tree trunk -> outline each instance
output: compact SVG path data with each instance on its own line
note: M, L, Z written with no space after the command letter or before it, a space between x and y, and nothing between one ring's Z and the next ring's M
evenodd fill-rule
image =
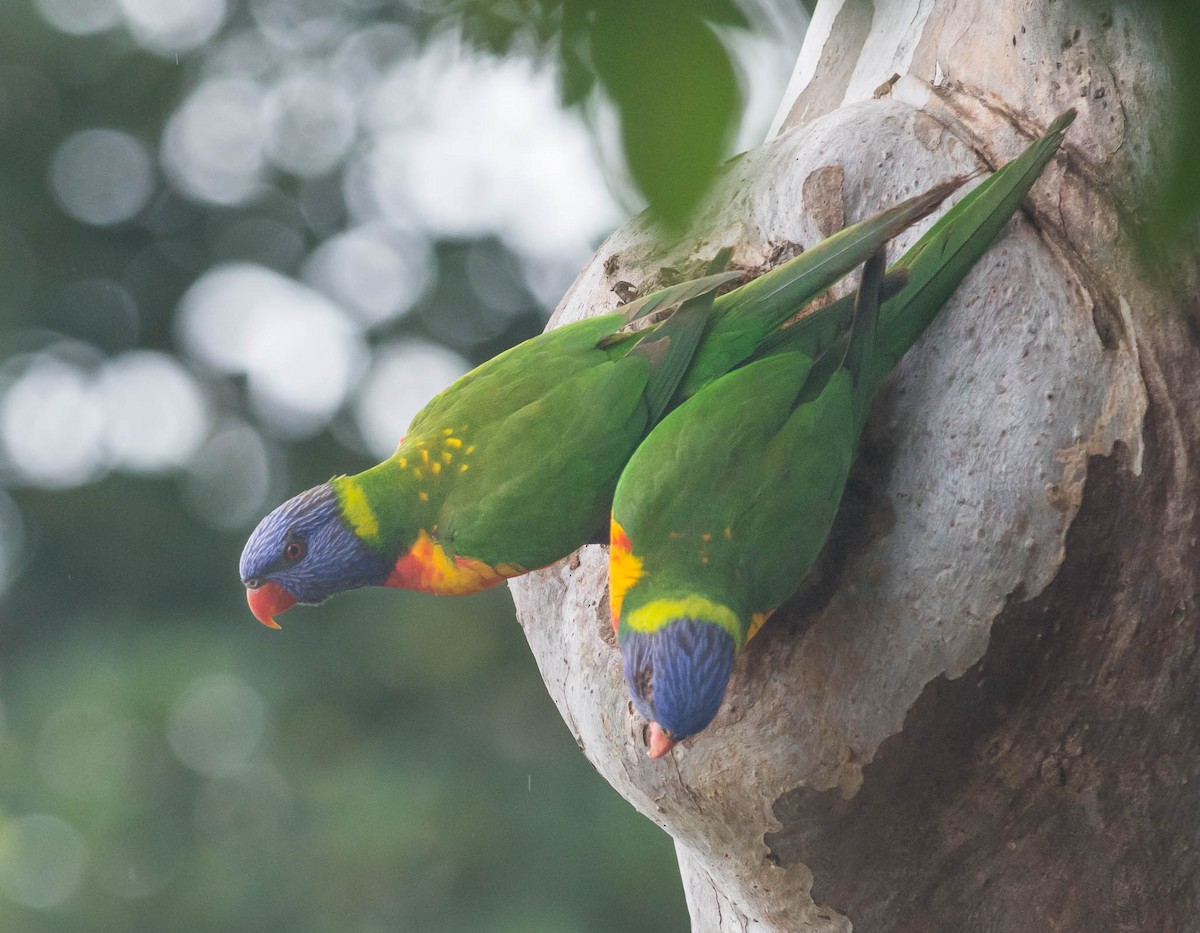
M590 545L560 564L512 583L519 615L550 692L589 760L626 798L673 836L696 931L1194 931L1200 921L1200 783L1197 541L1200 537L1200 353L1195 325L1199 272L1193 252L1178 268L1145 270L1133 258L1134 191L1150 177L1169 89L1160 23L1135 3L1106 7L1079 0L821 0L802 51L780 135L735 162L687 240L665 249L637 222L611 236L562 302L556 324L612 308L616 281L652 288L661 269L696 271L726 244L745 268L764 267L844 225L958 173L997 166L1071 105L1081 111L1062 152L1030 195L1028 216L1014 221L880 393L831 543L802 591L741 656L724 707L711 727L658 762L646 759L643 726L628 702L608 618L605 548Z

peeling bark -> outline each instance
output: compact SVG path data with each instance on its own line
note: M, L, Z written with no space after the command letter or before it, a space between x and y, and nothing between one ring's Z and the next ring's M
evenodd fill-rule
M585 753L605 778L674 837L696 931L1192 930L1200 912L1196 559L1200 530L1200 343L1196 338L1195 264L1149 275L1135 263L1130 240L1136 188L1150 176L1166 81L1158 25L1133 5L1104 9L1081 1L847 0L818 5L777 137L733 163L688 237L663 247L637 222L613 235L563 300L555 324L612 309L618 281L651 289L665 270L697 271L725 245L750 269L953 175L1000 164L1069 105L1081 109L1062 155L1032 191L1027 217L1016 218L880 393L832 540L803 589L745 650L714 725L658 762L646 759L643 726L628 704L608 620L604 547L588 546L566 561L512 583L520 619L552 696Z

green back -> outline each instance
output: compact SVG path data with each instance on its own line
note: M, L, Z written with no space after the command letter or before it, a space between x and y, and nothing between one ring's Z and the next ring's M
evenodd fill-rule
M752 363L712 383L665 418L633 455L617 486L612 514L629 535L634 553L643 559L643 577L625 595L623 616L652 600L700 595L731 608L748 627L752 613L770 611L790 595L817 556L834 519L850 467L856 436L851 402L852 384L848 372L838 369L813 400L796 404L812 387L807 385L813 361L801 353L786 353Z
M546 565L581 544L581 536L602 529L618 473L649 426L643 396L651 366L644 357L629 355L629 341L603 347L597 345L626 321L623 314L611 314L566 325L512 348L473 370L437 396L414 418L400 447L386 462L357 476L381 525L379 538L400 551L422 530L434 531L448 555L474 558L490 564L513 563L530 569Z
M580 321L546 332L501 353L472 370L436 396L412 420L405 439L434 436L445 428L500 419L546 395L550 390L575 378L598 364L620 358L628 352L628 344L617 344L602 348L596 346L626 323L623 314L612 313Z

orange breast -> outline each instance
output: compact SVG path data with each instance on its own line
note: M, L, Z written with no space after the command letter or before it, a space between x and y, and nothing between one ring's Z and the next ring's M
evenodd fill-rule
M388 587L402 588L442 595L467 595L494 586L508 578L526 572L524 568L509 564L494 567L482 561L460 556L451 559L437 542L422 529L416 542L409 551L398 559L392 572L385 583Z

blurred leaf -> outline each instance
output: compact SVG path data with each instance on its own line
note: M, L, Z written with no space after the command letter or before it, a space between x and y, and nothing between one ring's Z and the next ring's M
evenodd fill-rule
M1160 8L1163 19L1175 94L1173 112L1172 143L1160 184L1149 194L1147 237L1151 251L1168 254L1194 250L1200 221L1200 4L1193 0L1149 0Z
M455 7L466 35L478 44L496 52L532 40L557 49L561 98L566 106L582 106L598 82L618 110L624 153L635 184L648 200L657 218L673 228L682 225L710 185L726 156L742 108L741 96L730 55L712 27L747 28L750 23L734 0L510 0L463 0Z
M1143 191L1137 192L1141 225L1138 238L1143 260L1153 270L1160 262L1192 258L1200 240L1200 133L1200 4L1195 0L1142 0L1143 12L1159 19L1165 46L1172 98L1164 109L1170 121L1152 141L1156 163L1152 177ZM1112 26L1114 5L1108 0L1088 0L1102 26Z
M633 0L615 0L595 9L592 24L592 51L598 77L619 111L624 149L632 175L658 217L671 227L681 226L711 183L724 159L740 112L741 99L729 53L690 3L673 0L647 4Z

